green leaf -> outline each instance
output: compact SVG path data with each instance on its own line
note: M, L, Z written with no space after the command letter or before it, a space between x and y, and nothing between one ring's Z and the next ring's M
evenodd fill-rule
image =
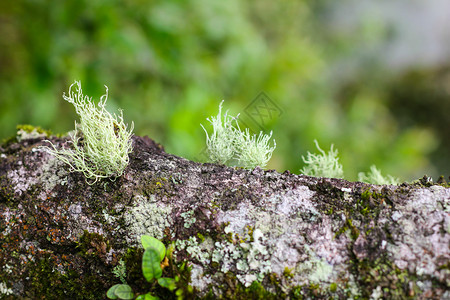
M114 285L110 288L109 289L107 292L107 297L110 299L118 299L118 298L115 293L115 291L120 284L115 284L117 285Z
M107 291L107 297L110 299L121 299L126 300L133 299L134 295L130 286L126 284L117 284L113 286Z
M160 285L161 286L170 290L171 291L175 290L176 288L175 280L172 278L167 278L163 277L165 278L160 278L157 280Z
M142 236L141 237L141 241L144 249L146 249L150 247L155 249L157 252L159 256L159 262L161 262L164 258L165 257L166 249L163 243L157 239L148 235L144 235Z
M148 294L138 296L136 299L137 300L158 300L160 299L156 296L154 296L149 293L146 293Z
M153 278L160 278L162 274L162 270L160 266L160 264L159 255L155 249L150 247L145 250L142 261L142 268L143 274L146 279L146 280L150 282Z
M176 295L179 299L182 298L183 294L183 290L182 289L178 289L175 293Z
M118 286L115 291L115 295L116 295L121 299L127 300L135 298L134 297L134 293L133 295L132 289L129 285L125 284L122 284Z

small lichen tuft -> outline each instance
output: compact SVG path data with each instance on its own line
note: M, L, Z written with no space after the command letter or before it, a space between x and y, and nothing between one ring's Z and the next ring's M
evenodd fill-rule
M306 165L300 172L306 175L317 177L338 178L343 178L343 169L342 165L338 161L338 151L333 149L333 145L331 145L331 150L327 153L319 147L317 140L314 140L315 144L317 148L322 154L313 154L309 152L307 154L307 158L301 156Z
M358 175L358 179L359 181L373 184L382 185L395 185L400 183L400 180L390 175L383 176L380 171L381 170L378 170L374 164L370 168L370 172L368 173L360 172Z
M71 171L83 173L89 183L94 183L101 178L106 178L114 176L121 176L129 162L129 154L132 150L132 144L131 139L133 127L133 122L131 128L127 129L128 125L123 122L122 110L118 115L109 113L105 108L108 95L108 89L105 85L106 90L106 94L102 96L96 108L91 98L83 95L80 82L76 81L70 86L68 97L64 93L63 98L74 106L77 113L80 117L80 124L75 123L75 130L70 135L71 139L70 143L72 147L68 149L59 149L50 141L51 147L41 147L46 151L65 163L70 166Z

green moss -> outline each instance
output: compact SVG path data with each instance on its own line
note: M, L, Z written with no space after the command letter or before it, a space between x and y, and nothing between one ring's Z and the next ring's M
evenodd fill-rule
M355 240L357 239L360 233L359 229L354 226L352 220L348 218L347 218L345 222L345 225L343 226L335 233L334 238L338 238L340 235L348 230L350 230L350 234L352 239Z
M283 272L284 277L289 278L293 278L294 276L293 272L292 274L292 269L291 269L287 267L286 266Z
M105 240L103 236L97 233L91 233L86 230L85 229L83 235L80 237L76 247L79 252L78 252L81 256L86 258L93 257L98 257L99 254L105 254L109 251L111 247L109 241Z
M300 286L296 286L298 287L294 287L291 291L290 295L292 299L301 300L305 299L304 298L302 292L302 287Z
M331 283L330 286L330 292L335 293L337 289L337 284L335 283Z
M0 145L2 148L6 148L10 145L16 143L17 143L17 137L18 136L14 135L12 136L11 136L7 138L2 139L0 143Z
M362 194L358 197L356 210L363 216L367 217L374 218L378 217L379 213L383 207L385 203L389 202L383 194L369 189L361 193Z
M197 237L199 238L200 242L201 243L202 243L206 240L205 239L204 235L199 232L198 234L197 232Z
M353 258L352 261L354 265L353 272L357 275L357 279L361 288L363 298L369 298L373 290L377 289L380 286L383 299L415 299L414 295L420 294L420 290L415 285L411 287L409 283L417 280L413 274L409 274L407 270L400 270L394 263L389 261L387 257L381 257L375 260L366 259L360 260Z
M308 285L302 285L294 287L291 291L289 295L291 299L301 300L304 299L333 299L333 295L332 294L337 290L331 291L331 286L329 290L321 288L321 285L317 283L312 283Z
M17 132L16 139L19 143L23 140L34 139L43 139L51 135L51 132L47 130L43 130L42 128L33 126L31 125L18 125L17 128Z
M14 197L13 187L10 185L5 184L1 184L0 187L0 203L5 203L8 205L18 201ZM8 181L5 174L4 176L0 176L0 183L4 183L8 182Z
M150 195L154 195L158 197L158 198L163 197L165 196L170 198L171 197L175 195L176 195L174 187L175 183L173 181L169 181L166 177L158 177L156 178L152 178L150 181L146 182L145 187L144 185L143 190L144 192L147 197L150 197Z
M249 288L244 289L243 293L242 291L243 296L246 296L243 298L244 300L247 296L246 300L247 299L279 299L279 296L282 297L282 295L275 295L265 290L261 283L260 283L256 281L251 284Z
M439 266L438 267L437 269L442 270L450 270L450 262L447 262Z
M44 134L48 136L49 136L53 133L49 130L42 129L40 126L35 126L27 124L20 124L16 126L16 128L19 132L21 130L27 133L31 133L36 132L39 134Z
M441 175L436 182L436 183L433 182L432 178L425 175L421 178L413 182L411 185L417 187L422 187L427 188L435 185L439 185L446 188L450 188L450 181L449 182L446 181L444 177L444 176ZM450 179L450 177L449 176L449 181Z
M30 285L25 287L27 294L40 299L42 295L44 299L103 299L105 296L105 289L104 280L89 270L79 273L73 270L65 270L63 273L56 270L57 264L50 255L42 258L29 268L30 272L28 276L30 279Z
M352 239L355 240L357 239L360 233L358 229L359 228L356 228L353 224L351 219L347 219L347 224L350 230Z
M267 291L261 283L255 281L248 287L243 286L235 276L235 275L229 272L225 276L224 285L220 286L220 289L225 291L223 295L218 299L248 300L247 299L261 300L282 299L286 297L286 295L280 291L280 293L275 294ZM218 298L211 290L203 299L215 300Z
M134 248L128 248L124 255L121 259L124 261L126 269L126 279L127 283L131 286L134 292L143 294L149 291L148 289L149 283L144 279L142 272L142 261L143 249L132 247ZM120 283L120 281L116 278L114 283Z
M445 179L444 176L441 175L436 182L436 184L442 186L446 188L450 188L450 181L448 183ZM449 179L450 180L450 176Z

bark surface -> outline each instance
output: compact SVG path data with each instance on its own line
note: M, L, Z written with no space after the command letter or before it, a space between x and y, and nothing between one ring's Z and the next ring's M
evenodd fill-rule
M267 299L449 299L450 273L450 190L446 184L433 185L423 180L413 185L378 186L336 179L318 178L258 169L250 170L194 162L166 153L161 146L146 137L134 137L130 163L123 176L113 181L105 179L89 186L81 174L68 172L67 167L39 148L45 136L23 135L0 146L0 299L106 299L106 290L121 280L115 275L122 260L126 266L125 279L137 295L151 291L163 299L175 299L176 295L154 283L146 283L141 272L142 249L139 241L142 234L152 235L173 248L173 252L163 273L163 277L179 277L177 285L186 298ZM51 141L60 148L68 139L52 137Z

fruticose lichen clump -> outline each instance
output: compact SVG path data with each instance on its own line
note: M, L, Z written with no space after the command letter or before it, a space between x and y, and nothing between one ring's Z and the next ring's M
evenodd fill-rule
M260 132L258 136L250 133L249 129L242 131L239 126L238 121L238 115L235 117L228 115L228 111L222 116L221 112L223 101L219 104L219 114L215 117L206 118L211 124L213 128L213 133L209 135L205 128L201 125L206 134L207 152L212 163L226 164L234 160L238 161L240 166L248 169L252 169L258 166L264 168L270 159L276 147L275 139L270 147L269 141L272 135L272 131L269 135Z
M315 144L317 148L322 154L313 154L309 152L307 154L307 158L301 156L306 165L300 172L306 175L317 177L339 178L343 178L344 175L342 165L338 161L338 151L333 149L333 145L332 144L330 150L327 155L327 153L319 147L317 140L314 140Z
M130 129L127 129L128 125L124 123L122 111L118 115L109 113L106 109L106 103L108 95L108 89L105 85L106 90L106 94L101 97L97 109L91 98L83 95L80 82L76 81L70 86L68 97L64 93L63 97L66 101L73 104L77 113L80 117L80 123L75 122L75 130L70 133L71 141L69 142L71 148L58 149L55 145L50 142L52 147L43 147L46 151L65 163L70 166L71 171L83 173L85 177L93 183L102 178L106 178L114 176L121 176L129 161L128 155L132 150L132 143L131 141L133 126L132 122Z
M397 178L392 177L394 176L388 175L384 176L382 175L380 170L378 170L374 164L370 168L370 172L368 173L360 172L358 175L358 180L362 182L364 182L381 185L394 185L399 183L401 181Z

